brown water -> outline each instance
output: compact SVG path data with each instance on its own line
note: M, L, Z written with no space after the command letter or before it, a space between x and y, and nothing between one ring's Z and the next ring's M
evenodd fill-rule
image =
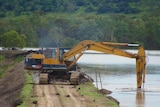
M81 66L81 68L95 79L95 72L100 72L103 86L102 88L104 88L112 91L112 94L109 95L117 99L120 103L120 107L160 107L160 56L149 56L148 59L147 69L146 80L141 89L137 89L135 69L135 63L134 59L129 59L115 56L107 55L83 55L85 56L81 58L79 62ZM98 88L101 88L99 83Z

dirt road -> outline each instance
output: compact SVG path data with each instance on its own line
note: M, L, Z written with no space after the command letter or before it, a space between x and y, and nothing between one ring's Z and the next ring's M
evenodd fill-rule
M93 92L98 94L96 89L93 86L93 89L87 90L85 90L81 87L77 87L77 89L74 85L70 85L70 83L66 81L67 82L63 82L53 81L49 84L45 84L47 85L37 83L38 79L39 80L37 76L38 76L38 73L36 72L34 72L32 76L35 79L33 79L35 82L34 86L33 93L35 97L36 102L35 107L112 107L108 102L110 101L105 97L98 99L93 95L94 96L87 97L83 92L83 95L79 94L79 92L83 90L84 91L88 92L89 91ZM89 93L85 93L87 94Z
M77 94L76 89L75 90L74 86L68 85L56 85L50 84L52 85L35 85L34 88L35 94L38 101L36 106L39 107L90 107L85 105L87 105L87 102L85 101L83 96Z
M84 96L83 96L78 93L76 88L72 85L62 83L58 83L59 85L50 84L46 85L33 85L34 89L33 90L33 94L31 97L35 96L35 101L36 99L37 103L35 102L33 107L35 106L36 107L110 107L112 106L107 106L103 104L105 102L100 101L96 101L93 99L88 99ZM2 67L7 65L9 69L6 69L6 76L1 79L0 80L0 90L1 88L0 95L0 107L14 107L22 103L23 101L18 97L20 93L25 81L24 70L24 65L23 61L19 63L14 66L13 59L11 58L16 58L17 54L6 51L0 51L0 55L5 55L6 59L7 60L0 63L0 67ZM37 81L37 77L38 75L39 74L35 73L35 78L34 76L33 80ZM28 100L28 102L27 103L32 105L34 101Z

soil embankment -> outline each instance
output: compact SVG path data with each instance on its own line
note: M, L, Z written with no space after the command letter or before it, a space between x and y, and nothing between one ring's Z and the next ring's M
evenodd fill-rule
M24 70L24 66L23 61L17 63L17 56L20 56L24 54L28 54L24 51L10 50L0 50L0 55L2 55L6 58L0 62L0 68L1 72L5 75L0 79L0 107L14 107L21 102L19 98L18 100L18 97L20 94L22 88L25 81Z
M12 68L8 71L6 71L6 76L2 79L0 79L0 107L15 107L19 101L17 100L20 100L16 98L19 96L19 95L21 91L21 89L23 86L25 79L23 69L23 62L19 62L21 63L16 64L14 68ZM7 63L9 63L8 61Z

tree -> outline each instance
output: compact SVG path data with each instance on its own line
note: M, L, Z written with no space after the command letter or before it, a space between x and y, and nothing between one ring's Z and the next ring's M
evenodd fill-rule
M23 34L21 35L17 32L13 30L12 30L8 32L7 32L0 36L1 44L3 47L11 48L14 47L20 47L21 48L25 46L26 45L25 38L26 40L26 36Z
M160 18L154 17L148 17L146 21L145 22L146 37L145 38L144 43L148 48L153 49L158 49L159 51L160 47L160 38L159 34L160 28L160 23L159 25Z

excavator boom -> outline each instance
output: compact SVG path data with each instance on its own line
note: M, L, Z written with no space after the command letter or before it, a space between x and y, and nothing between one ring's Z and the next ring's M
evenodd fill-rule
M69 51L64 54L63 56L63 60L66 60L80 53L82 53L87 50L93 50L103 52L107 54L112 54L126 57L131 58L135 58L138 56L135 54L133 54L129 52L127 52L123 50L116 48L114 48L108 45L104 44L104 42L101 43L89 40L84 40L86 41L83 41L78 44Z
M78 44L70 50L67 52L63 54L63 60L65 61L73 57L74 56L78 55L77 59L76 60L76 61L75 61L70 65L75 65L73 64L76 63L77 60L81 57L84 51L89 50L93 50L103 52L107 54L111 54L125 57L131 58L135 58L136 60L136 66L137 82L137 87L141 89L142 81L144 82L146 71L145 65L146 65L145 55L145 51L144 51L143 47L136 44L119 43L103 42L97 42L89 40L84 40L86 41L83 41ZM117 48L113 47L114 46L139 46L139 49L138 54L134 54ZM70 67L72 66L68 66Z

